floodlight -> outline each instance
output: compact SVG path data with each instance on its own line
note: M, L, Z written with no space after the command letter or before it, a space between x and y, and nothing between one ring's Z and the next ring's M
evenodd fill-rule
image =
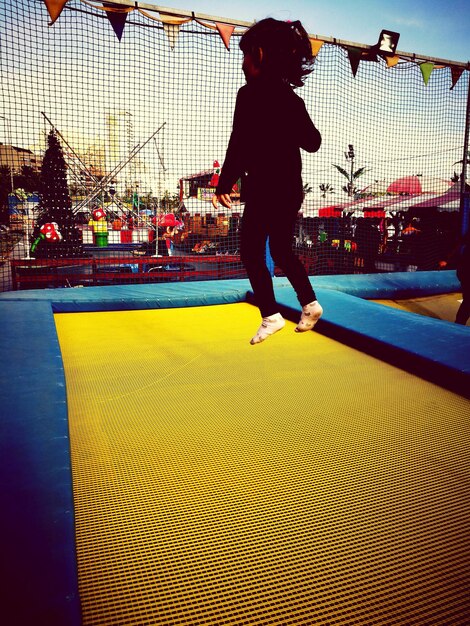
M377 44L375 48L378 54L385 56L394 56L396 51L400 34L396 32L387 30L382 30Z

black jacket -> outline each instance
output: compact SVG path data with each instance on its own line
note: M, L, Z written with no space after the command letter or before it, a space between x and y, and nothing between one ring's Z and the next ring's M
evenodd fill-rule
M307 113L304 102L289 85L281 81L260 77L250 81L238 91L235 109L232 132L222 169L217 190L218 194L230 193L237 180L245 174L242 185L242 199L249 201L264 201L268 199L283 203L296 204L300 207L303 196L301 172L302 166L300 148L310 152L316 152L321 144L321 136Z

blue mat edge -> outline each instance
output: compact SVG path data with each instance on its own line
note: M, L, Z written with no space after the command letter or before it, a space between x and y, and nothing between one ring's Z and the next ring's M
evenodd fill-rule
M72 312L144 309L233 303L251 300L248 280L237 280L26 291L0 293L0 319L9 331L0 338L3 354L8 355L9 377L0 379L0 397L4 414L0 479L6 508L2 517L3 535L9 539L2 566L5 582L6 614L14 617L17 624L41 623L77 625L81 623L76 561L69 435L64 371L53 316L55 312ZM392 309L363 300L369 298L405 297L460 291L460 285L453 271L349 276L324 276L311 279L326 312L315 329L361 349L376 348L381 359L393 361L397 353L402 356L404 369L413 362L442 376L458 379L463 396L470 387L470 332L468 328ZM299 307L295 295L286 279L278 278L274 282L278 301L286 316L296 321ZM430 335L438 338L438 348L430 350ZM25 587L29 592L28 602L23 601Z
M1 353L7 364L8 376L1 376L0 383L1 429L0 444L0 476L2 511L0 526L3 539L0 566L3 599L1 613L4 624L24 625L39 624L76 626L82 623L78 589L69 431L64 369L51 306L49 302L35 302L27 306L22 302L5 302L0 304L0 319L6 332L0 336Z

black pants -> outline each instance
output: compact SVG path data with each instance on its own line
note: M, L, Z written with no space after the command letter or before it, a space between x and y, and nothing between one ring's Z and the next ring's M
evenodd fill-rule
M268 317L279 311L275 299L272 279L266 264L266 242L269 236L269 247L274 263L282 269L296 292L300 305L303 306L315 300L316 296L304 267L294 253L292 246L293 233L298 211L298 206L288 207L284 205L271 204L267 206L260 203L247 202L243 215L242 221L240 251L242 261L246 270L262 317Z

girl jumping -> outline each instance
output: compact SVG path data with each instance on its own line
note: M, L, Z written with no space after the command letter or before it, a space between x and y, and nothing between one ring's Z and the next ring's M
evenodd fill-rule
M255 24L241 38L240 47L244 55L243 69L247 83L238 91L231 135L217 189L212 201L214 206L219 202L226 208L231 208L230 192L238 179L242 177L242 196L246 203L242 221L240 251L262 318L262 323L250 343L256 345L284 327L285 323L276 303L271 275L266 265L266 244L268 237L271 255L276 265L282 269L296 292L302 311L300 320L295 330L301 332L312 329L323 310L316 297L304 267L294 253L292 247L293 229L303 200L302 167L300 148L310 152L318 151L322 138L307 112L303 101L292 89L302 86L304 77L312 71L313 58L309 38L300 22L284 22L268 18Z

